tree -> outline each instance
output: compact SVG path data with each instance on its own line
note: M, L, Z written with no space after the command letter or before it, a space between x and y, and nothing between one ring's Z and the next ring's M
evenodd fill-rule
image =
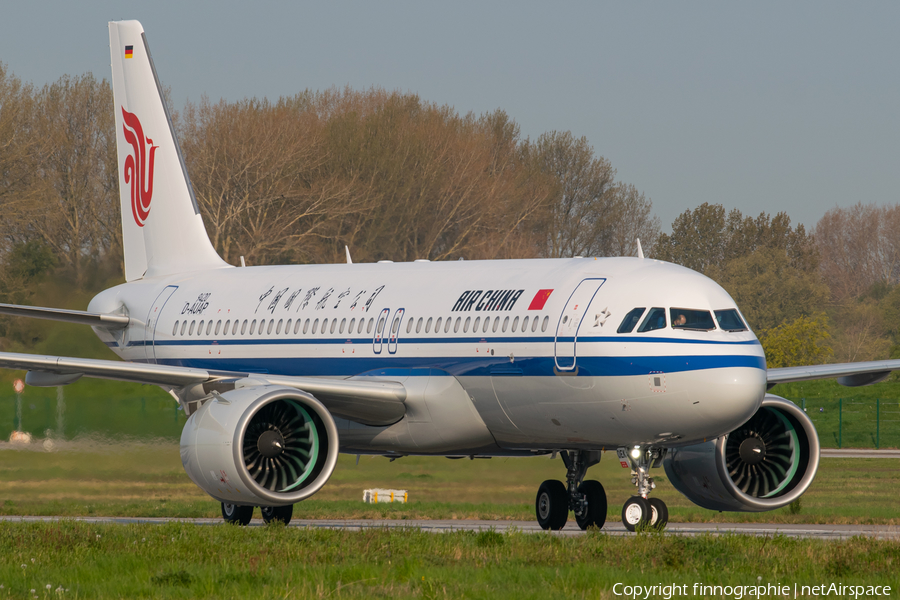
M835 208L828 211L816 225L815 238L822 258L821 267L824 275L830 284L835 302L842 302L849 298L859 298L877 283L892 285L900 283L900 204L879 207L873 204L865 205L859 203L851 208Z
M704 203L693 210L687 210L676 218L672 225L672 234L661 234L651 253L654 258L678 264L702 273L707 273L710 267L721 264L725 259L725 249L727 245L725 211L722 205Z
M635 253L635 238L641 237L648 247L652 246L659 231L659 220L651 214L652 203L632 186L615 181L615 171L604 157L596 157L586 138L576 138L569 132L553 132L542 134L535 142L525 141L521 151L524 163L534 175L547 177L553 187L551 202L540 230L542 255L549 257L592 256L614 256Z
M827 362L832 355L832 350L827 344L829 337L827 323L827 318L823 313L810 317L802 316L792 321L779 325L760 334L759 338L765 350L767 366L771 368L812 365Z

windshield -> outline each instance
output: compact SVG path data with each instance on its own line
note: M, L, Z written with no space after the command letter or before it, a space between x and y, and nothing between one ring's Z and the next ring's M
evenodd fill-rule
M645 307L639 307L631 310L625 317L617 330L618 334L626 333L630 333L633 331L645 309Z
M716 328L711 315L708 310L678 308L670 308L670 315L671 321L673 329L684 329L708 331Z
M638 330L638 332L645 332L666 328L665 312L664 308L653 307L655 308L651 308Z
M716 320L721 329L732 332L743 331L747 331L748 328L741 318L737 310L735 309L727 309L723 310L716 310L715 313Z

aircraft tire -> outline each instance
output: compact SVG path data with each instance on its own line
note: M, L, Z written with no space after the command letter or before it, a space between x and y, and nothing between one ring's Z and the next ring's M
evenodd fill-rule
M602 529L605 523L608 505L605 490L600 482L595 480L586 480L579 486L578 491L585 496L587 503L587 507L584 513L580 515L576 513L576 521L579 527L583 530L587 530L590 526L594 526L598 529Z
M627 530L633 532L640 526L648 525L651 517L651 508L649 502L645 499L639 496L632 496L624 505L622 511L622 520L623 524Z
M276 521L280 521L287 525L290 523L293 510L293 504L274 507L261 507L261 512L263 519L267 524Z
M221 503L223 519L228 523L243 526L245 526L249 524L252 518L254 506L244 506L225 503Z
M667 506L664 501L658 498L650 498L649 502L651 509L650 527L664 528L667 524L669 516Z
M568 495L564 484L557 480L546 480L540 485L536 499L536 514L538 522L542 529L557 531L563 529L568 517Z

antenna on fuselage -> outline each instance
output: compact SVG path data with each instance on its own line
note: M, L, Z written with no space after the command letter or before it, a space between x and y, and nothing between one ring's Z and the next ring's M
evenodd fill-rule
M639 238L636 238L637 252L637 257L641 259L644 259L644 255L642 249L641 243Z
M347 264L352 264L352 261L348 246L346 244L345 246L346 260Z

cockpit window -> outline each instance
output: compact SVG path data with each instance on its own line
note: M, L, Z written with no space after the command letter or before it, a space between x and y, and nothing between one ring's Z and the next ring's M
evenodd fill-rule
M638 329L638 332L646 332L666 328L666 320L665 309L663 308L654 307L650 309L644 320Z
M639 321L641 316L646 309L645 307L639 307L631 310L625 317L617 330L619 334L632 332Z
M673 329L682 329L706 331L716 329L710 311L706 310L675 308L670 308L670 315L671 321Z
M736 309L727 309L714 311L716 319L720 328L730 332L746 331L747 327Z

